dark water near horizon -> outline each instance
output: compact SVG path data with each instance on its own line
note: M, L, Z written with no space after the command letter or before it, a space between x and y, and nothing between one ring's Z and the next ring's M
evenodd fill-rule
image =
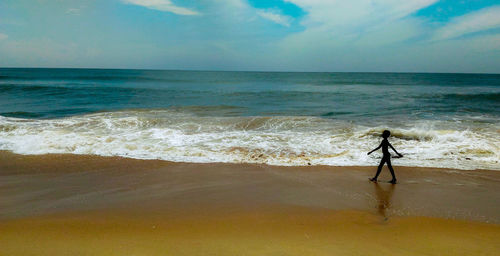
M403 165L448 167L468 169L481 168L500 169L500 74L338 73L236 72L75 69L0 69L0 148L26 154L63 153L110 155L195 162L251 162L286 165L327 164L334 165L358 165L373 164L375 160L362 154L378 144L378 134L384 129L392 129L394 144L404 149L408 156L398 161Z

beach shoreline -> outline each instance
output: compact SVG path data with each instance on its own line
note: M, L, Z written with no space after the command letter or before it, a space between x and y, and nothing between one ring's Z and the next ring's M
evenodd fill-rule
M21 155L0 151L0 205L3 210L0 214L0 253L7 255L64 255L75 253L94 255L121 255L125 253L143 255L163 255L167 253L179 255L271 255L277 254L298 255L374 255L382 253L393 255L468 255L473 254L496 255L500 249L498 243L500 236L500 195L496 192L500 186L500 172L483 170L470 171L432 168L394 167L400 184L389 184L390 175L385 166L378 184L367 181L376 172L376 167L332 167L328 166L288 167L251 164L201 164L80 155Z

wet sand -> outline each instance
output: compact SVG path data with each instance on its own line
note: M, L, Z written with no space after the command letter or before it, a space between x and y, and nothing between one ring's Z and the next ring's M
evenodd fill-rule
M279 167L262 165L173 163L153 160L138 160L108 157L61 155L24 156L0 151L0 255L378 255L382 253L390 255L497 255L500 251L500 172L481 170L470 171L426 168L394 167L400 183L395 185L382 182L375 185L367 180L375 171L375 167ZM384 169L380 180L390 180L388 171Z

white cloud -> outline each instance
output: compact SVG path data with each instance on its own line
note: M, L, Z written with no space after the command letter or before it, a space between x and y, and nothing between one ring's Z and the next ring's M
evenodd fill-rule
M67 14L79 15L80 13L80 9L78 8L68 8L66 11Z
M303 24L309 27L318 27L322 26L325 29L331 29L338 30L351 29L359 26L374 25L381 23L399 19L409 15L438 1L439 0L408 0L404 1L398 0L352 0L348 1L342 0L285 0L302 8L308 13L304 20Z
M409 15L438 1L436 0L409 0L405 1L395 0L353 0L349 1L339 0L285 0L300 7L307 13L302 22L306 30L290 35L281 42L280 48L289 53L298 54L302 52L305 59L316 54L320 57L345 51L353 48L355 44L360 46L364 45L381 47L381 46L410 39L422 31L420 22L417 18L409 17Z
M8 38L8 35L1 33L0 34L0 40L3 40Z
M249 8L249 6L248 2L241 0L213 0L214 2L227 7L239 9L244 8Z
M464 35L476 32L478 32L500 27L500 6L494 6L471 13L455 18L446 25L437 31L434 37L434 40L442 40L455 38Z
M175 5L169 0L121 0L124 2L130 4L142 6L147 8L161 11L170 12L180 15L198 15L199 13L195 11L191 10L187 8L181 7Z
M275 44L274 49L268 54L282 63L287 63L288 69L295 70L324 71L347 71L380 70L384 68L382 64L390 56L396 57L403 54L405 45L411 40L425 34L425 22L418 18L410 15L437 2L439 0L409 0L405 1L393 0L285 0L302 8L306 14L300 21L305 30L289 35Z
M269 20L281 25L289 27L292 20L293 19L289 16L283 15L281 14L277 11L273 9L266 9L264 10L260 9L262 10L257 10L257 14L261 17L265 19Z

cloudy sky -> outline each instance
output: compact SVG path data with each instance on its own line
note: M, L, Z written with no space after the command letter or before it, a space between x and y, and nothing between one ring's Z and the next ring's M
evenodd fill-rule
M1 0L0 5L0 67L72 67L221 70L306 71L376 71L417 72L469 72L500 73L500 4L497 0L256 0L18 0Z

